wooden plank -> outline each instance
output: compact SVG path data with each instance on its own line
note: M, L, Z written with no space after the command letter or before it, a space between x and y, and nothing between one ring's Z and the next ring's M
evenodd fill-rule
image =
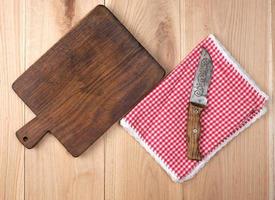
M25 180L26 190L25 198L37 200L42 199L104 199L104 139L98 140L95 145L79 158L73 158L53 136L46 136L46 142L41 141L37 147L31 150L26 150L25 161ZM73 1L43 1L31 0L26 2L26 10L27 14L26 19L26 67L31 65L37 59L75 24L100 2L96 0L90 1L81 0ZM26 108L26 122L35 116Z
M269 132L270 130L269 137L269 200L275 200L275 125L274 127L275 121L275 111L274 107L275 103L274 96L275 80L274 75L275 67L274 63L275 55L275 2L274 0L270 0L270 7L268 11L269 15L269 21L270 30L269 40L273 41L269 43L269 57L270 55L269 64L269 93L270 97L269 108Z
M0 89L1 93L0 98L0 106L1 104L0 113L0 199L3 200L20 200L24 199L24 148L16 141L15 132L24 122L24 108L21 101L12 90L11 86L13 82L23 70L24 66L24 42L25 44L24 35L24 26L25 12L24 1L6 0L2 0L0 3Z
M181 47L181 56L184 57L199 41L210 33L214 33L217 37L241 64L244 68L259 85L264 91L268 91L268 58L268 26L268 0L261 0L241 1L237 0L227 1L218 1L210 0L206 1L192 0L181 1ZM262 118L245 131L233 141L208 163L206 167L194 178L183 185L184 195L184 199L251 199L268 199L268 146L269 124L268 114Z
M181 199L183 191L181 185L173 183L168 175L164 171L144 149L127 133L117 123L106 133L105 150L105 200L126 199L136 200L143 199L157 200L172 199ZM169 71L179 62L180 51L179 24L179 1L171 0L143 0L135 1L125 0L121 1L107 0L106 5L153 56Z
M114 0L105 0L105 6L109 8L119 19L134 36L151 54L159 63L169 71L179 62L180 55L179 54L180 47L179 40L179 0L155 0L151 1L145 0L134 0L136 1L124 0L120 1Z
M274 100L273 89L275 85L273 76L274 64L269 60L275 56L274 17L275 10L274 1L270 0L216 1L212 0L204 1L203 7L200 0L190 0L180 1L180 17L178 10L178 1L171 0L167 1L161 0L124 1L106 0L107 6L111 8L118 17L168 71L180 60L179 49L182 58L192 49L197 42L209 33L214 33L244 67L256 82L272 97L269 107L269 113L242 134L217 155L194 179L182 184L175 184L145 151L124 131L116 124L108 132L105 138L106 147L106 180L105 185L106 199L241 199L268 199L268 187L270 191L269 199L274 200L274 148L267 144L274 144ZM23 24L25 23L25 1L1 0L0 7L0 89L2 94L0 98L0 199L24 199L24 152L23 147L17 140L14 134L17 129L23 125L24 119L28 121L34 116L27 110L24 116L23 104L11 89L11 83L23 72L24 64L24 51L26 47L26 66L30 65L63 35L93 7L98 3L94 1L81 0L73 1L38 1L34 0L26 1L27 16L26 27L26 45L24 49L25 37ZM26 188L25 199L104 199L104 140L102 139L78 159L71 158L53 136L47 136L47 142L42 141L36 149L26 151L26 170L25 174ZM267 21L268 15L272 15L272 35L268 37L271 20ZM270 41L272 36L272 54L268 53ZM181 28L181 46L180 43L179 24ZM268 135L273 138L268 141ZM270 169L268 174L268 164Z

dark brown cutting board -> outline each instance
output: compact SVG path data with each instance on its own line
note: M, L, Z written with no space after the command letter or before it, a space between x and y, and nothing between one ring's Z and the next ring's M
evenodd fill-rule
M105 6L97 6L75 27L61 39L26 71L14 82L13 89L37 116L18 131L16 134L21 143L28 148L34 147L48 131L57 138L73 156L78 156L82 153L112 125L124 115L136 104L161 80L165 73L163 69L142 46L113 15Z

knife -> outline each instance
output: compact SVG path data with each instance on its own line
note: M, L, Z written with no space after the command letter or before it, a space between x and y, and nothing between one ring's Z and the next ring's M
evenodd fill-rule
M207 92L211 79L213 69L212 67L213 63L211 58L207 50L203 48L201 48L200 58L197 71L196 71L191 94L188 112L187 131L187 138L188 146L187 157L192 160L201 160L202 158L199 147L199 141L201 133L200 117L203 110L207 104Z

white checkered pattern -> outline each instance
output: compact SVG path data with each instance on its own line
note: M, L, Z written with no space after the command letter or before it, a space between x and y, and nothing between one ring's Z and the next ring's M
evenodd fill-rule
M172 177L176 181L182 181L192 177L212 156L245 127L249 125L262 114L268 98L245 73L241 69L238 64L221 45L212 34L196 46L194 50L148 95L129 113L122 119L121 123L153 156ZM201 118L201 131L200 148L203 158L201 162L188 160L187 155L187 136L186 138L188 106L192 85L199 60L201 51L201 46L208 50L213 62L213 72L210 86L208 92L208 106L203 110Z

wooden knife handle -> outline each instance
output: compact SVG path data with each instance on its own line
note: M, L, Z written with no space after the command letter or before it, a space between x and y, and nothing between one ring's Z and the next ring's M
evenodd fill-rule
M50 123L48 119L43 115L39 115L26 124L20 129L16 132L16 135L19 140L25 147L30 148L31 148L37 144L50 129L49 124L50 126Z
M200 107L194 104L190 103L189 106L188 114L187 131L187 136L188 148L187 157L192 160L200 160L202 159L199 148L199 141L201 133L200 116L203 109L203 107Z

